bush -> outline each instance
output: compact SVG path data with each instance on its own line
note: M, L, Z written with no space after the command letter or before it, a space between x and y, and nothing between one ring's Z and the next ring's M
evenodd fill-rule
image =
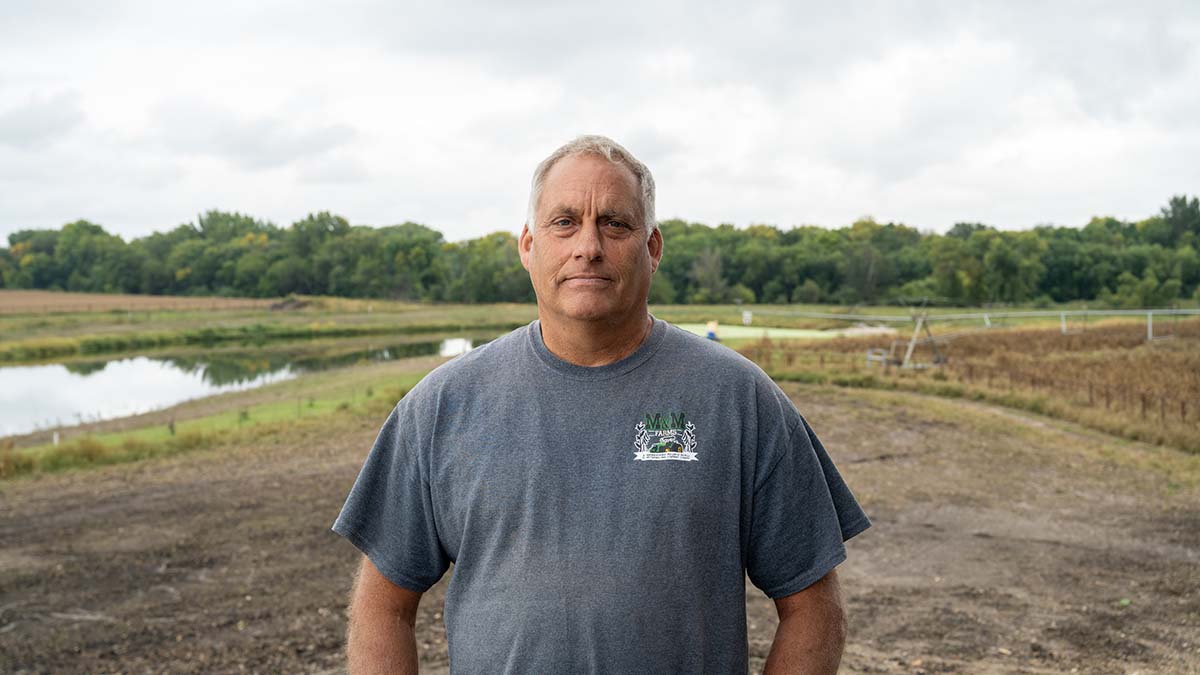
M9 478L31 472L35 466L34 459L24 453L20 453L10 448L0 449L0 479Z
M801 304L816 304L822 301L824 297L824 291L816 282L811 279L806 279L803 284L797 287L793 290L791 299L792 303Z
M730 290L730 296L733 301L748 304L753 304L757 301L753 290L740 283L733 286Z

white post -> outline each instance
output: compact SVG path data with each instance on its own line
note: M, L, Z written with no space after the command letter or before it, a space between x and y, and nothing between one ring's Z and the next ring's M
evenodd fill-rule
M60 439L59 432L55 431L52 436L53 440L53 446L57 447L59 444Z
M919 315L916 322L913 333L906 351L901 367L906 368L910 367L910 362L920 332L924 324L925 319L925 315Z
M1066 335L1067 333L1067 327L1066 323L1065 312L1062 312L1060 316L1061 334Z
M1153 340L1153 313L1148 311L1147 316L1147 340L1148 342Z
M983 316L985 324L985 327L990 328L991 324L989 316L985 313Z

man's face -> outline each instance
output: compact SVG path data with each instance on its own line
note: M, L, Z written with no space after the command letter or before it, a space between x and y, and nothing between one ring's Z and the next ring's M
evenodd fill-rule
M543 320L571 320L619 322L645 312L650 281L662 255L662 235L655 229L651 232L643 223L640 192L636 177L628 168L598 156L578 155L560 159L546 175L533 223L527 223L518 242L522 263L529 272Z

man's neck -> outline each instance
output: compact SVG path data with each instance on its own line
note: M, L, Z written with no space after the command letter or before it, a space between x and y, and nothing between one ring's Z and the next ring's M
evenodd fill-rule
M545 320L539 322L543 342L549 351L559 358L575 365L597 367L617 362L633 353L647 338L652 328L653 322L648 312L644 311L616 324L600 322Z

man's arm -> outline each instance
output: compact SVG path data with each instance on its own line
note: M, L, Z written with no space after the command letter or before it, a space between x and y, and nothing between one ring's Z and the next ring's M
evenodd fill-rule
M417 610L422 594L396 585L382 575L365 555L351 595L347 649L349 675L417 675L418 663L414 627Z
M838 582L835 570L802 591L775 600L779 623L764 671L764 675L805 675L832 674L838 671L846 636L846 619Z

